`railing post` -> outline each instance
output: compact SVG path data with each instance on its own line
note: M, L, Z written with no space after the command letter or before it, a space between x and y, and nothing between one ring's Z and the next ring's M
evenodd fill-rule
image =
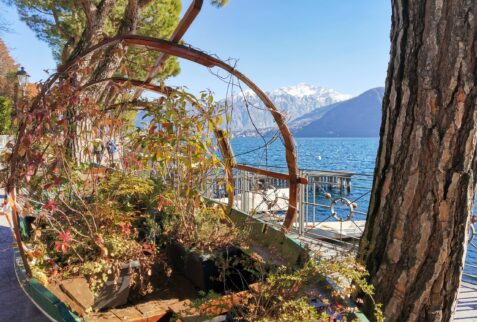
M307 188L306 185L302 185L299 190L299 197L297 211L298 209L298 232L300 236L303 235L304 231L304 202L303 204L304 198L304 192ZM306 179L308 179L305 174L303 170L300 170L299 173L300 173L299 177L306 177Z

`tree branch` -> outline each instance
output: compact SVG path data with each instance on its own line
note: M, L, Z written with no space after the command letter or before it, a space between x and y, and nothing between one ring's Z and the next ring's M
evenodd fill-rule
M67 30L63 28L59 19L57 10L53 8L52 9L52 14L54 19L55 25L58 30L64 37L69 39L74 37L67 31Z
M139 0L138 4L139 8L143 9L141 8L143 8L152 2L152 0Z
M131 101L121 102L110 105L102 110L105 111L109 111L114 110L118 108L122 108L126 106L130 106L125 110L136 111L145 110L155 108L155 106L152 102L141 100L133 100Z
M68 60L72 60L79 55L85 50L91 46L100 36L106 19L111 11L113 7L117 0L103 0L93 9L89 6L84 7L84 5L87 5L91 3L90 0L82 0L82 5L86 15L90 15L91 19L91 23L89 27L85 28L80 39L71 55Z
M92 28L93 24L93 18L95 14L97 9L94 5L90 0L81 0L80 2L86 17L87 26L85 27L90 28Z

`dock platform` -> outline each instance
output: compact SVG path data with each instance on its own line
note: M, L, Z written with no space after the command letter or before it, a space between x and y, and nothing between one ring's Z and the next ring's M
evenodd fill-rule
M463 281L459 290L458 301L456 310L454 318L454 321L472 321L477 322L477 284L473 284L465 281Z
M355 173L354 172L338 171L310 171L306 173L310 182L311 182L319 185L330 190L334 188L341 190L346 190L347 192L351 192L351 188L352 186L351 182L352 178Z

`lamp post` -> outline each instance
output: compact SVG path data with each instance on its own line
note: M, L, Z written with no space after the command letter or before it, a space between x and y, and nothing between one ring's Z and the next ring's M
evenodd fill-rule
M13 229L19 252L21 256L25 271L28 277L32 277L32 272L27 258L25 252L21 238L20 229L20 223L17 206L15 202L16 198L16 191L15 187L10 187L8 184L6 190L7 195L11 195L11 200L13 200L12 213ZM26 87L30 76L25 70L23 66L16 74L18 82L16 82L15 87L15 108L13 114L17 115L16 114L18 107L18 86L20 86L22 91L22 95L21 99L24 99L26 94Z
M19 86L22 94L21 99L25 98L26 92L26 87L30 76L26 71L23 66L17 72L16 74L17 78L17 82L15 82L14 99L14 108L12 112L12 119L16 117L18 110L18 96Z
M18 70L16 74L18 81L18 83L20 87L22 90L22 97L26 96L25 95L26 86L28 82L29 78L30 75L26 72L23 66L22 66L19 71Z

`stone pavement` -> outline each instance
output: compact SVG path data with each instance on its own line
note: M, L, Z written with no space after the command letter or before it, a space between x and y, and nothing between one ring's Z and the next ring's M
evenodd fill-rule
M11 246L13 242L13 237L10 229L4 216L0 216L0 302L1 306L0 313L0 322L44 322L49 321L35 306L25 294L19 285L14 271L13 262L13 251Z
M456 311L454 321L477 321L477 285L473 284L463 281L460 288L458 298L458 302Z

